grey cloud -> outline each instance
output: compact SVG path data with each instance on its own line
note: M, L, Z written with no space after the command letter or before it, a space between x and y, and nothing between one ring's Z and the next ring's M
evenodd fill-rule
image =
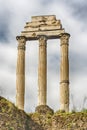
M86 14L87 10L87 3L80 5L74 5L73 8L73 15L80 20L85 23L87 22L87 12Z
M55 54L51 56L48 56L48 61L47 59L48 65L49 70L54 71L52 72L57 71L59 70L60 62L59 63L60 57L56 54Z
M72 10L72 14L75 15L73 16L82 22L86 24L87 20L87 12L86 14L87 10L87 2L84 0L80 0L82 1L76 0L78 1L70 1L67 3L69 7L70 6ZM66 1L68 0L64 0Z
M0 15L1 20L0 21L0 42L8 42L9 40L9 34L10 36L9 27L9 21L8 16L9 18L8 12L7 14L6 12L7 16L2 16ZM5 17L5 18L4 19L4 17Z
M87 73L87 66L86 68L87 62L87 57L78 53L72 52L70 54L70 70L71 74L78 75L86 75Z
M65 9L65 11L69 11L70 15L72 15L75 19L76 20L83 24L83 30L87 30L84 28L86 27L87 19L87 12L86 14L87 10L87 2L84 0L74 0L68 1L70 0L66 1L68 0L59 1L55 0L57 2L55 3L62 6L60 7L64 7ZM68 19L67 20L68 22Z
M48 5L54 1L52 0L50 0L50 2L49 4L49 0L48 2L47 0L41 0L41 4L45 6L47 6Z
M10 27L11 21L11 19L13 15L10 9L7 7L2 3L0 6L0 42L6 43L4 42L8 43L9 41L10 36L11 37Z

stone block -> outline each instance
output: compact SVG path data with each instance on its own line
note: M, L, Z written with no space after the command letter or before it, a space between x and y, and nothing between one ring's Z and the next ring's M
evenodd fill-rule
M21 32L21 36L24 36L30 40L37 40L38 39L38 35L45 35L49 38L47 39L52 39L59 38L59 36L60 34L65 32L65 30L63 29L59 30L47 31L32 31L34 32L25 31Z
M40 21L44 21L51 20L49 21L53 20L56 20L56 16L54 15L45 15L43 16L32 16L32 22Z
M50 31L53 30L62 29L61 25L56 26L52 25L50 26L46 25L48 26L43 25L42 26L36 27L32 27L28 26L24 28L24 31L31 31L29 32L38 31L48 31L46 30Z
M61 26L61 21L59 20L53 20L49 21L43 21L39 22L41 21L38 21L34 22L36 21L31 22L27 22L25 27L23 28L32 27L34 28L35 27L39 28L37 27L46 26L50 26L48 25L53 26Z

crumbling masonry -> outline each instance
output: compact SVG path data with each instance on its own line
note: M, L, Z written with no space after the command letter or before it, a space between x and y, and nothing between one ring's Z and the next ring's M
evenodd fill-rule
M47 40L50 39L60 39L61 58L60 59L61 64L60 65L60 110L65 110L63 111L68 112L69 110L69 65L68 52L69 40L70 34L66 33L64 29L62 28L61 21L56 19L56 17L55 15L51 15L47 16L47 15L45 16L33 16L31 22L27 22L25 28L24 26L24 31L21 32L21 35L16 37L16 38L18 42L18 50L17 61L16 80L16 104L20 110L21 109L24 110L24 104L25 86L25 55L26 45L26 41L37 40L39 41L39 57L38 74L38 105L47 105Z

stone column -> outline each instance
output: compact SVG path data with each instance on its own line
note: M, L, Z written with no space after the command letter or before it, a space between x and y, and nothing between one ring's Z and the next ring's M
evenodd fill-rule
M24 110L24 102L25 88L25 52L26 38L23 36L17 36L16 38L18 42L18 50L17 61L16 76L16 104L18 108Z
M62 34L60 38L61 44L60 43L61 49L61 57L60 62L61 60L60 69L60 110L62 110L66 112L70 111L69 110L69 66L68 51L69 39L70 35L67 33L63 33L65 34Z
M39 86L38 90L39 88L38 93L38 105L46 105L47 95L47 47L46 49L47 45L47 40L46 36L39 36L39 59L38 74L38 86Z

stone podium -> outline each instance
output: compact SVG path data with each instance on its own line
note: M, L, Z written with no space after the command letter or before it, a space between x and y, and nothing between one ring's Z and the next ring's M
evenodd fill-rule
M39 52L38 71L38 105L47 105L47 40L50 39L60 39L60 48L61 52L60 65L60 110L67 112L69 111L69 63L68 52L69 40L70 34L66 33L64 29L63 27L62 29L62 25L60 20L57 20L55 15L47 15L43 16L33 16L31 20L31 22L27 22L24 28L24 31L21 32L21 35L16 37L16 38L18 41L18 52L17 61L16 80L16 104L20 110L21 109L24 110L24 104L25 86L25 51L26 41L38 40L39 42Z

